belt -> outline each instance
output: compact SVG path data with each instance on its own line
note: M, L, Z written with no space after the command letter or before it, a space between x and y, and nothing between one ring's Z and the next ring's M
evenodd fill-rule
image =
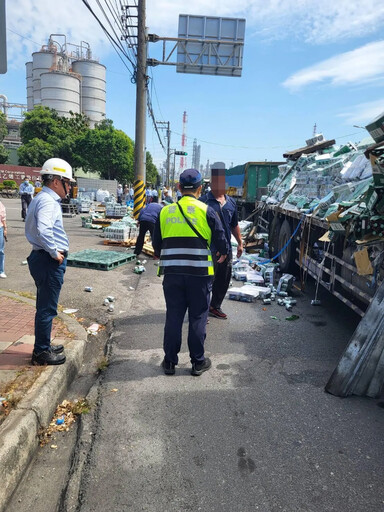
M58 250L59 253L63 254L66 259L68 255L68 251L66 250ZM43 249L38 250L34 249L35 252L45 253L49 254L48 252Z

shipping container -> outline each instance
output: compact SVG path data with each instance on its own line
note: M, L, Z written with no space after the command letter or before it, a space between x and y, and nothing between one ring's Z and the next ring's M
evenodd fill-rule
M255 204L261 197L267 193L267 186L278 175L279 171L278 166L285 162L248 162L226 170L226 193L235 199L238 206L239 217L244 220L255 208Z

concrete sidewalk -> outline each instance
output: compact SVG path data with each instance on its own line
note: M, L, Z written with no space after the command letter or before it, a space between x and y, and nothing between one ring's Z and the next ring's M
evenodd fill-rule
M60 366L35 367L30 365L34 341L34 327L35 301L13 293L0 290L0 397L7 400L0 400L0 471L0 511L5 510L5 506L38 447L38 433L41 427L47 427L57 406L80 369L83 360L87 336L85 329L73 318L60 312L55 320L52 335L53 343L64 345L67 359L65 364ZM11 407L3 405L11 402Z

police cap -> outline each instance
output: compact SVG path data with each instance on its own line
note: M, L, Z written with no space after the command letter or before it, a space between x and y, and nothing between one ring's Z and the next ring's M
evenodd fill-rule
M180 184L183 189L197 189L201 184L202 180L202 176L198 170L191 168L192 169L187 169L183 171L184 172L180 175L179 182Z

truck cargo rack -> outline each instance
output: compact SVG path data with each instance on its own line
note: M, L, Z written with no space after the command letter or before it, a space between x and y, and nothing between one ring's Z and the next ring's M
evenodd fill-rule
M309 256L304 256L302 260L296 259L295 262L300 268L304 268L312 278L319 281L320 284L344 303L361 316L364 316L365 312L350 300L337 291L335 288L337 281L350 291L361 298L361 301L369 304L372 297L362 291L357 287L338 275L338 266L341 265L356 273L356 268L337 257L329 253L324 253L323 257L329 260L327 267L316 260ZM299 247L295 250L299 253ZM324 278L326 273L327 280Z

